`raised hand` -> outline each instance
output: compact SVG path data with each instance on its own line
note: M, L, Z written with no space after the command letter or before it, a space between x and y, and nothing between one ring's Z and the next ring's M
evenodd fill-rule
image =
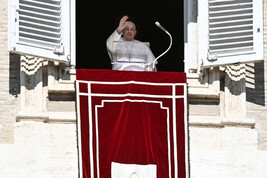
M126 21L129 17L127 16L123 16L121 20L120 21L119 26L117 28L117 32L119 33L123 32L121 31L126 27L127 23L125 23Z

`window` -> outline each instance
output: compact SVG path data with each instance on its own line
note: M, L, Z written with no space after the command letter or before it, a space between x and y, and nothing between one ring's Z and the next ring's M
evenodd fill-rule
M9 25L8 29L9 39L8 49L13 52L47 58L65 62L67 62L70 60L71 50L70 43L71 39L70 32L70 18L71 20L70 11L70 0L9 0Z
M263 60L263 28L262 21L263 23L262 10L262 0L203 0L198 2L198 33L199 37L198 53L199 63L201 67L206 67L231 64L236 63L252 62L254 61Z
M141 41L150 43L150 47L155 57L159 56L168 48L170 41L168 35L158 28L154 23L158 21L169 31L173 38L173 43L171 49L166 54L159 58L157 66L157 71L167 71L182 72L184 69L183 64L184 54L183 37L183 1L179 0L169 0L165 1L159 0L138 0L133 3L129 1L122 2L121 0L106 1L103 5L103 1L99 1L77 0L76 5L77 10L76 17L76 29L77 53L76 68L103 69L110 69L112 68L106 47L106 40L117 27L121 18L125 15L129 15L129 19L136 23L137 33L136 39ZM98 12L104 12L100 16Z

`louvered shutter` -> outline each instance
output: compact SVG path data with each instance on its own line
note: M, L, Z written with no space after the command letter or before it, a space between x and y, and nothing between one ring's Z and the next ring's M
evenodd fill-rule
M69 0L9 0L9 51L36 56L52 59L63 61L67 62L70 55L70 13Z
M262 0L199 0L199 39L199 57L201 65L205 67L223 65L237 63L242 63L263 60L263 29L262 4Z

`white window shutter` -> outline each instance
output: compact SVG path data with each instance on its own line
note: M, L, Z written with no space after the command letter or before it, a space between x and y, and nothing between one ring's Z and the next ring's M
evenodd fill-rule
M9 43L8 47L10 51L18 53L36 56L51 59L67 62L70 56L70 0L9 0L9 33Z
M198 22L199 26L199 59L202 67L207 67L224 65L238 63L254 62L256 61L263 60L263 29L262 0L199 0L198 4L199 16Z

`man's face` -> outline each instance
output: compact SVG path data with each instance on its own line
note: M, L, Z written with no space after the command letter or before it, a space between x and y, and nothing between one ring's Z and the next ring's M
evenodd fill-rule
M135 25L131 22L127 22L127 24L125 28L123 30L123 36L126 41L133 41L136 34L137 33Z

